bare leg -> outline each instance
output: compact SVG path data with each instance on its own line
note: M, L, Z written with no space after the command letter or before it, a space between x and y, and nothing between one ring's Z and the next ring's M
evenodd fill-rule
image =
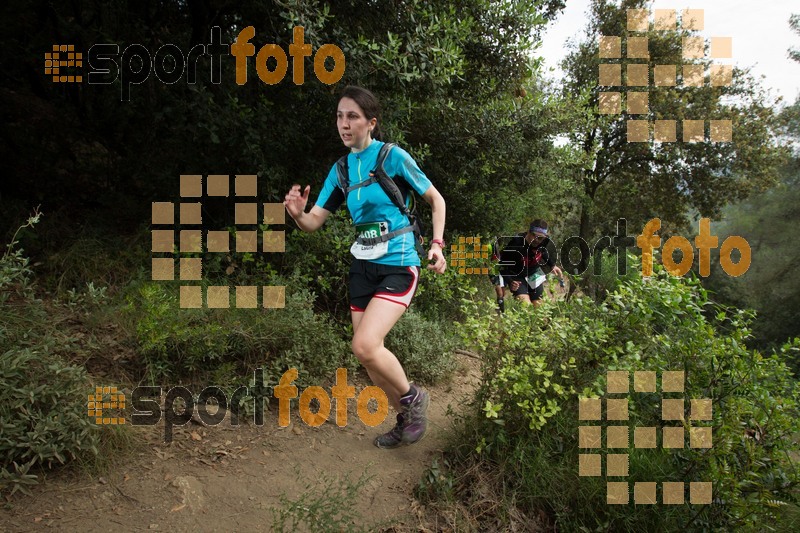
M395 395L390 393L393 389L391 385L383 379L381 375L371 372L369 368L365 367L372 382L386 392L390 402L395 409L399 412L400 409L399 402L393 402L392 400ZM353 323L354 336L359 327L362 317L363 319L364 312L351 311L351 315Z
M384 338L405 311L405 307L396 303L373 297L365 311L360 313L352 312L354 334L352 345L353 352L367 371L374 384L383 389L386 393L390 403L398 412L403 412L400 403L400 396L408 391L410 386L402 366L392 352L384 347Z

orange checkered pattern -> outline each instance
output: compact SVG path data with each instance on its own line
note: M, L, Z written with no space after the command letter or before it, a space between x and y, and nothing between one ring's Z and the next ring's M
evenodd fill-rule
M704 142L707 138L712 142L732 142L732 120L649 120L649 88L677 86L690 87L705 87L707 76L709 86L730 86L732 82L732 65L712 63L707 74L702 64L662 65L649 66L648 37L640 34L650 31L649 12L644 9L627 9L627 32L626 36L599 36L599 55L602 61L599 67L599 85L601 89L598 102L600 114L617 115L624 111L629 115L642 115L642 118L634 118L626 120L627 142L677 142L679 138L685 143ZM656 31L676 31L678 27L677 11L673 9L656 9L652 29ZM682 46L683 60L701 59L705 58L705 40L700 36L683 37ZM704 27L704 11L700 9L686 9L681 12L680 25L683 30L701 31ZM711 59L732 59L732 39L728 37L711 37L709 49ZM623 47L628 61L625 65L618 62L623 56Z
M73 69L82 67L83 63L83 53L74 51L74 45L59 45L57 44L53 46L52 52L45 53L45 75L52 76L53 83L81 83L83 79L82 75L67 74L63 70L67 68Z
M607 480L616 477L628 478L629 474L629 453L599 453L603 448L603 433L605 433L605 449L626 452L631 448L631 427L621 422L629 420L628 405L630 386L630 373L626 371L607 371L607 398L580 398L579 403L579 421L602 421L604 409L607 425L580 425L578 434L579 448L593 453L579 453L579 476L603 476L603 457L607 482L607 504L630 504L630 485L627 481ZM659 429L661 434L661 447L665 449L685 448L687 430L684 423L686 416L686 405L683 397L663 397L664 393L684 393L685 373L681 371L664 371L661 376L661 417L663 421L674 421L674 425L663 427L633 427L633 449L658 449ZM710 448L712 444L712 428L701 423L712 420L712 399L691 399L689 418L691 425L688 429L690 448ZM661 501L665 504L685 504L685 482L665 482L660 484ZM635 482L633 486L634 504L657 504L658 482ZM638 371L633 373L634 393L657 393L657 373L653 371ZM689 482L689 504L710 504L712 500L712 484L708 482Z
M457 269L459 274L489 274L489 267L485 266L489 258L489 246L481 243L481 237L459 237L458 244L451 244L450 266ZM479 265L473 264L478 260ZM466 266L469 261L470 266Z
M117 387L106 387L96 387L95 394L89 394L87 403L88 415L90 418L94 418L96 424L101 425L125 425L125 420L124 416L109 416L109 410L124 412L126 400L125 395L117 390Z
M257 175L236 175L233 184L236 197L244 197L234 207L236 229L233 237L228 230L204 231L202 227L202 199L204 192L203 175L180 175L180 201L177 207L173 202L152 202L151 224L159 227L152 229L152 252L159 255L152 256L152 280L175 280L177 255L178 277L181 281L202 281L202 258L188 255L202 253L229 253L233 242L233 251L256 253L260 252L283 253L285 249L285 230L273 230L272 226L285 224L285 210L282 203L257 203ZM180 308L259 308L259 297L263 308L283 308L285 304L285 286L202 286L198 284L181 284L179 291ZM230 175L207 175L205 179L205 197L229 197L231 190ZM259 228L259 209L262 214L261 222L268 227L264 230ZM175 229L176 209L180 227L179 231Z

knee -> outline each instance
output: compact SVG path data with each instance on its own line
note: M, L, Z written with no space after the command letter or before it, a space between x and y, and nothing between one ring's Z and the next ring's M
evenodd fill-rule
M373 340L365 336L356 335L353 339L351 344L351 348L354 354L363 365L368 366L372 361L376 353L380 347L381 343L377 343Z

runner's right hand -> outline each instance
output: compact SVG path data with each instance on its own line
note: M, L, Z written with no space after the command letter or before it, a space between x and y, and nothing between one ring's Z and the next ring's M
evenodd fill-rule
M296 184L295 183L287 194L286 193L284 204L288 212L293 219L295 219L303 214L305 210L310 192L310 185L307 185L301 194L301 186Z

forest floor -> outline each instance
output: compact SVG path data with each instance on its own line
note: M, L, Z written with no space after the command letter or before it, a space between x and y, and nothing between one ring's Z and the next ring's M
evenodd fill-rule
M395 419L393 410L380 427L367 427L357 417L354 399L349 402L348 424L340 429L334 422L333 410L329 421L314 429L304 423L293 408L291 426L282 429L278 423L276 406L265 412L263 427L250 424L230 425L227 419L215 427L205 427L192 423L175 428L172 443L165 444L163 421L155 426L136 426L128 429L134 434L132 451L112 461L112 467L102 475L86 473L74 468L50 474L44 482L32 488L32 495L15 494L0 509L0 531L97 531L126 530L197 531L271 531L279 509L283 518L299 517L307 513L317 513L330 524L340 523L336 513L349 507L359 518L341 530L352 531L356 525L371 531L427 531L425 511L413 495L414 489L443 448L446 430L452 421L451 411L460 412L475 390L480 376L478 359L456 354L461 366L450 383L430 388L429 430L422 442L392 450L377 449L372 438L391 429ZM286 531L309 530L308 523L293 526L287 520ZM367 384L354 382L357 391Z

